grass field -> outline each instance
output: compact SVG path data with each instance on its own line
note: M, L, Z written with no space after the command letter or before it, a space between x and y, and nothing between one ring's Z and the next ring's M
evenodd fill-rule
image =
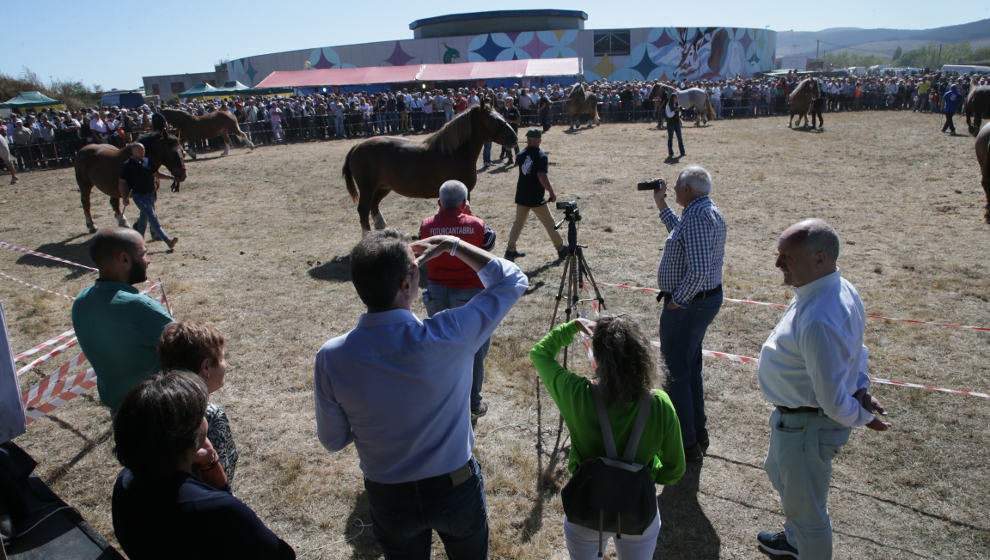
M658 174L671 179L685 163L703 164L714 176L713 198L729 223L724 276L726 297L786 303L791 295L774 266L777 236L786 226L804 217L820 216L834 225L842 240L839 268L859 291L870 314L990 327L990 227L983 221L984 203L971 138L940 135L938 116L901 112L829 115L825 133L788 130L784 118L720 121L704 128L684 127L687 156L678 164L664 164L666 135L647 124L610 124L570 135L555 127L543 137L559 199L579 201L579 237L597 280L652 287L665 232L649 194L635 191L635 183ZM212 396L228 413L240 456L233 491L304 558L378 558L355 451L328 454L316 440L312 398L312 362L322 342L352 328L363 309L348 279L347 253L360 236L356 212L339 172L351 140L232 151L232 156L187 163L189 178L178 195L163 191L157 207L166 231L181 238L174 255L152 242L150 276L164 281L177 318L214 321L227 337L228 384ZM990 403L987 399L875 384L873 391L887 407L894 429L882 434L858 428L835 462L830 499L837 558L990 558L990 494L986 491L990 453ZM559 489L566 481L566 449L542 458L550 490L537 492L535 373L527 353L547 330L561 271L543 229L531 218L518 247L529 254L519 261L532 286L493 336L484 394L492 409L478 424L476 453L486 478L493 558L565 558ZM777 496L762 469L771 407L760 395L754 365L706 358L705 381L712 445L708 459L674 486L658 489L663 526L657 555L668 559L759 558L754 535L783 523ZM39 461L37 472L111 542L110 493L119 467L113 456L109 415L91 392L34 424L16 441ZM870 319L866 336L874 377L986 392L990 344L989 332ZM0 240L88 264L88 239L71 169L23 174L17 186L0 185ZM69 302L0 278L0 291L16 352L70 328ZM726 303L707 334L705 348L754 357L782 312L775 308ZM495 251L502 253L514 213L515 169L497 167L480 175L471 205L500 235ZM73 296L96 276L73 267L2 251L0 272ZM630 313L655 334L660 308L649 293L602 287L608 311ZM391 225L411 233L436 203L391 196L381 206ZM557 424L555 408L543 395L544 442L552 448ZM93 195L96 224L114 225L105 197ZM25 389L60 364L55 360L21 378ZM577 352L576 371L590 373Z

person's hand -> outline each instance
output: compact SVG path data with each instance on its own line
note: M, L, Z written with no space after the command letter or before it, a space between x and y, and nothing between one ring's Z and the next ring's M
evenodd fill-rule
M661 186L653 191L653 197L655 202L658 209L661 210L667 207L665 199L667 192L666 190L667 186L666 182L662 179L656 179L661 182Z
M597 322L584 318L578 318L574 320L578 325L580 332L581 332L588 336L592 336Z
M671 298L667 303L665 306L668 309L673 310L680 309L683 307L678 304Z
M557 198L554 192L550 190L550 194L548 198L548 203L554 203L557 199Z
M459 238L451 235L438 235L416 241L409 245L414 254L418 255L416 262L417 266L436 257L448 251Z
M885 409L877 399L868 393L867 388L861 388L852 396L859 401L862 407L868 411L868 412L885 416L887 413Z
M873 420L866 424L866 427L876 431L885 431L892 427L892 423L884 422L877 417L876 416Z

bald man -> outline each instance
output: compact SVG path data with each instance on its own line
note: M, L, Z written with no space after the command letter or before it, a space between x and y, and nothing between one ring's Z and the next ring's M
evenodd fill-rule
M115 410L128 390L146 376L162 367L156 351L160 335L165 326L173 320L167 311L155 300L138 292L134 285L145 281L147 268L150 263L143 237L133 229L121 227L101 228L94 236L90 249L90 256L99 269L99 276L94 285L83 290L74 301L72 308L72 321L81 349L95 370L99 397L104 404Z
M836 264L840 245L835 229L821 219L810 219L796 223L785 230L779 238L776 265L782 272L784 283L794 287L795 295L785 313L762 347L759 363L759 384L766 398L776 406L770 420L771 434L765 469L781 500L785 516L784 530L780 532L760 532L757 538L760 550L773 557L799 557L803 560L826 560L832 558L832 534L827 505L832 460L847 441L853 427L864 426L882 432L892 426L876 416L885 414L883 406L867 392L870 384L867 372L868 349L863 345L866 313L856 289L840 275Z

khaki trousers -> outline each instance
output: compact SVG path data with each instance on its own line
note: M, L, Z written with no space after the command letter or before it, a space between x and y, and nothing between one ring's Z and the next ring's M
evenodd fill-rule
M516 251L516 244L520 235L522 228L526 221L530 210L534 213L543 225L554 246L555 250L559 251L564 245L562 238L554 228L554 220L546 203L536 207L531 207L523 205L517 205L515 220L511 228L507 245L507 251Z

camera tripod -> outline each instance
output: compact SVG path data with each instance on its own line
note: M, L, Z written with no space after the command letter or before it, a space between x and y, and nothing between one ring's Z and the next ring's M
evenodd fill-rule
M565 214L563 219L554 226L558 230L566 221L568 225L566 253L563 262L563 268L549 328L552 330L556 324L561 301L565 301L564 312L564 323L568 322L578 315L578 308L590 303L597 313L598 309L605 309L605 302L594 279L593 274L583 254L583 246L577 242L577 222L582 220L575 202L558 203L557 209L564 209ZM543 471L542 415L540 377L535 378L537 402L537 422L538 488L544 483ZM555 458L560 447L563 430L563 418L559 417L555 443L549 457ZM569 347L565 346L563 350L563 367L568 367ZM595 296L582 299L581 292L586 291L589 284Z

